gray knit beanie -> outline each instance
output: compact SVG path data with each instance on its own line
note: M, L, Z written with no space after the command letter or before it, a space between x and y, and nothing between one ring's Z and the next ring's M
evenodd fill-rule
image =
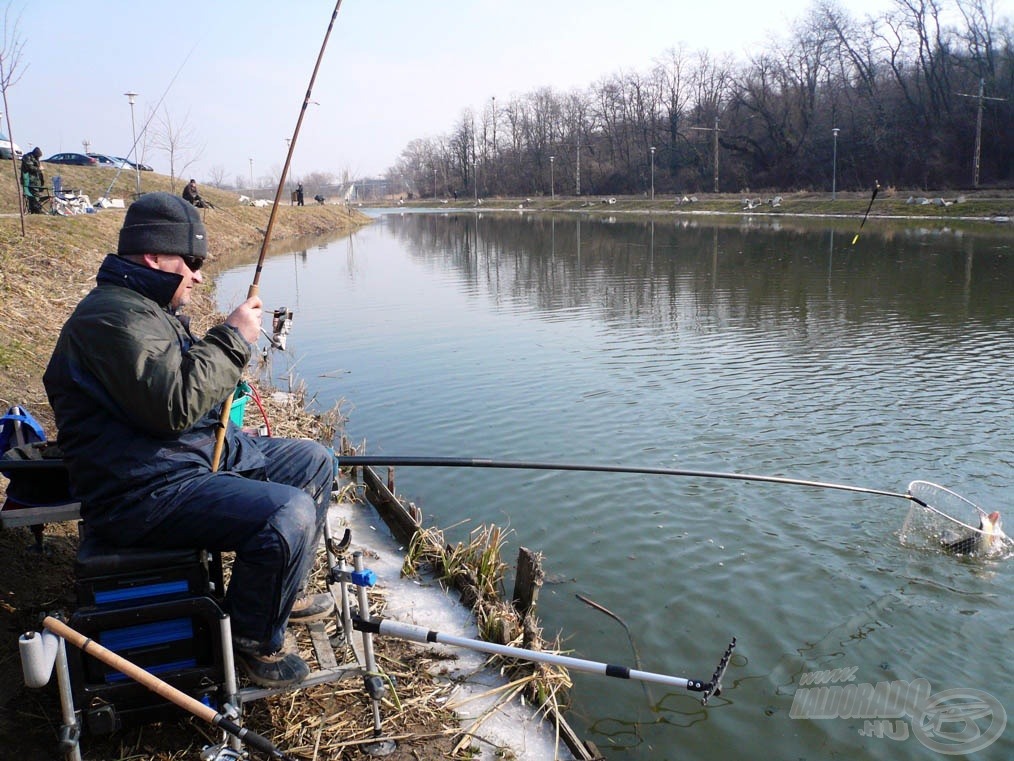
M180 197L166 192L153 192L144 194L128 208L123 226L120 231L117 253L121 255L142 254L166 254L207 257L207 236L197 208Z

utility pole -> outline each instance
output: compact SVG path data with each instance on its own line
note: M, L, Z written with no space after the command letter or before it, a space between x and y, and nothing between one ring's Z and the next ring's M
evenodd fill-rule
M999 101L1005 101L1007 98L984 96L984 79L980 78L980 85L978 94L974 95L965 93L955 93L961 97L976 98L978 102L974 156L973 187L978 188L980 177L981 137L984 100Z
M576 148L576 195L580 196L581 191L580 189L581 185L580 180L580 165L581 167L580 158L581 149L580 136L580 129L577 133Z
M708 131L713 132L713 168L714 190L715 194L719 192L719 132L721 131L719 127L719 118L717 115L714 120L714 127L690 127L691 130L704 131Z

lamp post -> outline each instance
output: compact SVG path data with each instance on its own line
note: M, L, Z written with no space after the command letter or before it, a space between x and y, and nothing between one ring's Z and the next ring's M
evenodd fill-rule
M134 113L134 108L135 100L138 94L132 91L129 91L123 95L127 96L130 107L134 158L136 181L136 197L140 197L141 193L141 187L139 157L137 151L137 142Z
M551 198L555 201L555 183L554 168L555 156L551 156L549 157L551 169Z
M719 117L715 115L714 122L714 127L690 127L691 130L708 131L713 132L713 169L714 191L717 194L719 190L719 132L722 131L719 126Z
M90 142L87 138L82 141L82 144L86 155L88 154L90 146Z
M832 201L836 200L836 178L837 156L837 140L840 128L835 127L832 129L833 137L833 154L832 177Z
M651 199L653 202L655 196L654 183L654 164L655 146L650 146L651 166Z
M251 157L249 158L250 176L250 183L251 193L253 194L254 187L253 170L253 158Z
M581 165L580 161L581 153L580 132L577 133L576 148L575 186L575 195L580 196L581 192L580 185L580 171Z
M438 168L434 164L433 171L433 175L434 179L433 182L433 197L435 201L438 196L437 190L438 172Z

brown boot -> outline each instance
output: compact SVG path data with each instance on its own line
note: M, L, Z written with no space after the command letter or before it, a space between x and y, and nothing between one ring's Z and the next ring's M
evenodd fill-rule
M329 594L304 594L297 598L290 613L289 624L306 624L325 619L334 611L335 607L333 597Z
M233 640L235 659L249 679L256 684L263 687L288 687L301 683L310 673L310 668L287 641L280 650L270 654L261 653L257 644L238 638Z

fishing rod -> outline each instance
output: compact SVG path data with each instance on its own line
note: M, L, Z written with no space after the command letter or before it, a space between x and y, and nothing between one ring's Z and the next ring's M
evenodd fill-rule
M286 761L295 758L280 750L266 738L237 724L224 715L171 685L130 661L113 652L52 616L48 616L41 622L45 629L134 680L144 687L193 715L224 731L271 758Z
M909 494L843 484L764 475L639 466L553 462L497 460L477 458L427 457L370 455L366 456L336 456L339 466L368 466L381 465L411 467L450 467L541 470L622 473L721 479L762 482L804 486L878 495L905 499L926 506L921 500Z
M862 229L866 221L878 192L880 188L879 182L875 179L872 195L867 209L863 217L858 231L852 241L852 246L855 246L859 238Z
M312 91L342 0L337 0L316 60L289 145L284 165L282 169L260 250L252 282L248 291L247 300L258 295L260 278L288 173L302 123L310 101ZM223 404L220 423L216 438L211 467L212 473L218 470L234 393L230 393Z
M157 113L158 109L161 105L169 91L198 45L196 41L175 73L142 127L138 136L135 136L133 144L127 154L128 159L133 152L135 167L139 164L136 148L138 142L144 135L148 126ZM113 186L127 164L122 161L102 198L108 199Z
M425 644L430 643L444 644L527 661L557 665L572 670L618 678L656 683L702 693L701 703L705 706L711 696L721 694L721 680L727 668L737 641L733 637L709 681L692 679L638 670L623 666L593 661L541 651L535 651L438 632L424 627L383 618L377 618L366 621L354 617L352 626L355 630L376 635L387 636Z

